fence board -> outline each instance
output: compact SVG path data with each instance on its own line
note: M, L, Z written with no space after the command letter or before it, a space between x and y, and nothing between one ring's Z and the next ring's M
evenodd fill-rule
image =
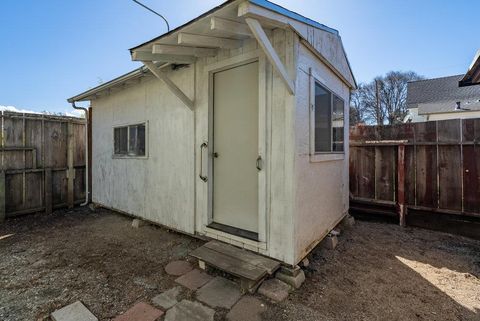
M420 206L436 208L438 204L437 181L437 161L436 146L416 146L416 205Z
M405 204L416 204L416 165L415 150L415 146L405 146Z
M390 201L394 201L395 199L394 193L395 181L396 181L395 176L396 171L395 169L396 165L395 148L393 147L375 147L375 194L376 192L375 199L379 200Z
M464 210L467 212L480 213L480 148L477 146L463 146L463 172L464 178L463 182L464 196Z
M461 176L462 172L461 159L461 153L460 146L438 146L439 168L439 207L443 209L457 210L462 211L462 181Z

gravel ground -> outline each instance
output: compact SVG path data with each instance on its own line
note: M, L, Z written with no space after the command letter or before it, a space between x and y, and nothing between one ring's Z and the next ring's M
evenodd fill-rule
M0 320L48 320L49 312L79 299L102 320L109 320L141 300L149 300L157 294L174 286L174 278L166 275L163 268L171 260L185 258L189 251L201 245L201 241L154 226L146 226L139 229L131 229L131 219L106 210L91 213L84 208L70 212L60 211L48 216L42 214L9 220L0 227ZM336 250L315 249L310 256L310 265L306 270L307 280L300 289L292 293L286 301L276 304L265 301L268 307L263 320L480 320L480 242L447 234L417 229L403 229L394 225L358 221L354 228L343 232ZM215 320L221 320L227 311L218 311Z

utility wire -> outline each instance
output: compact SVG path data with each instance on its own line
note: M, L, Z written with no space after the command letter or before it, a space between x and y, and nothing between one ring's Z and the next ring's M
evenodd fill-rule
M132 0L132 1L146 9L151 12L162 18L165 22L167 26L167 32L171 31L170 30L170 26L168 22L164 16L159 13L148 7L142 3L136 0Z

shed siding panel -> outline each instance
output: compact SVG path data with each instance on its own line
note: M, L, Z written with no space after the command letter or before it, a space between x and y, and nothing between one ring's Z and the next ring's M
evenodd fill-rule
M302 259L316 242L321 240L342 218L348 210L348 188L349 184L348 175L349 158L348 139L348 107L345 108L345 155L343 160L316 162L310 162L309 135L309 67L323 79L319 79L323 84L342 98L347 106L349 101L349 89L335 74L316 58L303 44L300 49L296 89L297 87L295 136L296 141L295 180L295 256L296 263Z
M108 207L128 213L188 233L194 233L193 147L193 113L168 90L162 82L154 78L150 78L130 87L94 101L93 108L93 201ZM130 158L122 159L113 157L113 126L139 123L148 121L147 145L148 157L144 159L140 158ZM193 96L193 68L189 68L171 73L170 78L191 97Z

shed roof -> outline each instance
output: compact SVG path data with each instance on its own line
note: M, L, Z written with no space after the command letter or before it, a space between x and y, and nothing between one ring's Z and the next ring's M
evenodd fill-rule
M469 68L469 69L465 75L460 81L460 86L480 85L480 50L478 50Z

